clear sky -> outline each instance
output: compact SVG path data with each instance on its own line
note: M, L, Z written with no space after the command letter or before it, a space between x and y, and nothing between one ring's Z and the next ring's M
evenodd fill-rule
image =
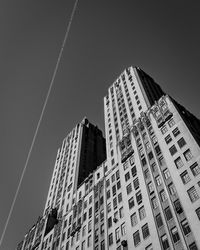
M197 116L200 117L199 102L199 70L200 52L199 48L200 40L200 4L199 0L187 1L171 0L167 1L153 0L79 0L78 8L74 18L69 36L46 110L14 210L5 236L4 243L1 250L12 250L35 222L43 210L57 151L63 139L76 123L81 121L84 116L104 130L103 109L103 97L107 94L107 89L124 69L131 65L140 67L154 78L162 88ZM0 112L1 116L0 129L1 168L0 181L0 232L1 234L22 171L50 81L72 8L74 0L2 0L0 4Z

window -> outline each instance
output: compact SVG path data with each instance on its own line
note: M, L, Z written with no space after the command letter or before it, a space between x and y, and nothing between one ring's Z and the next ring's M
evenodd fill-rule
M171 127L175 125L175 122L173 118L169 120L168 123L169 127Z
M133 178L134 177L135 177L137 173L137 170L135 165L131 170Z
M121 182L119 180L117 183L117 189L119 190L121 187Z
M144 156L141 160L142 164L142 166L145 166L147 164L146 159Z
M152 244L150 244L144 249L147 250L153 250L153 248Z
M100 233L103 234L104 234L104 225L103 223L100 227Z
M142 230L143 238L146 239L150 234L147 222L143 227L142 225Z
M176 147L174 146L176 145L174 145L170 147L169 150L171 155L173 156L177 151Z
M118 201L119 203L122 202L122 194L120 192L118 195Z
M187 161L191 160L193 157L193 156L189 148L188 150L187 150L183 153L186 160Z
M124 172L128 167L128 162L127 161L123 163Z
M171 135L170 134L165 137L165 141L168 145L172 140Z
M89 218L91 218L92 214L92 206L89 210Z
M117 195L116 194L116 186L114 185L113 184L112 191L113 196Z
M162 181L160 175L159 175L155 178L156 180L157 186L161 185L162 183Z
M133 182L134 188L136 191L139 187L139 179L137 177L136 180L135 178Z
M134 205L134 198L133 197L128 200L129 209L131 209Z
M86 226L84 226L82 230L82 236L84 237L86 233Z
M180 138L177 142L180 148L181 148L186 145L186 142L184 138L182 138L184 137Z
M158 214L156 217L156 222L159 229L163 224L163 223L162 219L161 214Z
M124 222L121 226L121 234L123 237L126 233L126 227Z
M166 193L163 189L160 193L161 199L163 203L167 198Z
M116 173L116 179L117 181L120 177L119 170L117 170Z
M110 197L110 190L108 190L107 193L107 199L111 198Z
M197 176L200 172L200 168L197 162L195 162L190 168L194 176Z
M109 229L112 225L112 217L109 217L108 220L108 227Z
M189 197L191 201L191 202L195 202L198 198L199 200L199 196L194 186L192 187L188 190L187 190Z
M115 176L114 173L111 177L112 184L115 180Z
M179 129L178 128L177 126L172 132L174 136L175 137L179 135L180 133Z
M153 183L151 181L148 185L148 189L150 194L154 192L154 190Z
M110 181L109 178L106 182L106 187L110 186Z
M171 229L172 236L174 243L178 242L180 239L178 232L178 231L177 227L175 227Z
M148 179L150 177L149 170L147 168L144 172L145 179Z
M111 234L113 233L109 234L109 240L108 238L109 242L109 246L113 244L113 234Z
M151 201L152 201L153 210L154 208L155 210L158 206L158 202L156 197L153 197Z
M148 154L149 160L152 160L153 158L153 154L151 150Z
M162 236L161 239L162 245L164 250L168 249L169 248L169 244L166 234Z
M187 220L186 219L182 221L181 224L184 234L187 235L191 232L191 230Z
M200 207L195 210L198 218L200 221Z
M85 250L86 249L85 246L85 241L82 242L82 246L81 250Z
M136 198L138 205L142 203L142 196L141 191L138 191L136 194Z
M189 249L192 250L198 250L198 249L195 242L193 242L193 243L189 245Z
M161 154L161 150L158 144L155 148L156 154L159 155Z
M181 177L183 184L184 184L188 183L191 179L186 169L183 173L181 173L180 177Z
M122 206L119 210L119 214L120 218L123 218L124 217L124 213L123 208Z
M165 214L168 221L172 219L173 218L172 211L171 213L170 207L167 207L165 210Z
M131 224L133 228L136 224L137 225L138 222L136 212L132 214L130 218L131 220Z
M143 206L139 208L139 214L140 220L143 220L146 216L146 214L144 206Z
M170 174L168 169L165 169L163 172L164 176L166 180L169 178L170 178Z
M113 200L113 208L116 209L117 207L117 200L116 196Z
M108 214L111 210L111 203L110 203L107 205L107 208Z
M131 183L126 187L127 195L131 193L132 191L132 187Z
M101 243L101 250L105 250L105 242L104 239Z
M168 186L170 194L172 195L176 194L176 190L175 187L173 183L170 183Z
M139 230L137 231L133 234L134 245L137 246L140 242L140 237Z
M125 175L125 181L128 181L130 178L130 173L128 171Z
M176 200L174 203L176 211L178 214L181 214L183 211L181 204L179 200Z
M116 242L118 242L120 239L120 229L118 228L116 228L115 233Z
M161 129L162 134L165 134L168 130L166 126L163 126Z

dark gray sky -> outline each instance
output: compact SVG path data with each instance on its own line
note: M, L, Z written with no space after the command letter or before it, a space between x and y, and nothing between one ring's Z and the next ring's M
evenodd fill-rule
M5 236L4 243L1 250L12 250L42 213L55 160L57 149L65 136L85 115L104 130L103 111L103 96L107 93L107 89L126 66L134 65L139 66L152 76L161 86L165 90L200 118L199 103L199 69L200 53L199 49L200 39L199 25L200 21L200 1L184 1L174 0L164 1L156 0L152 1L138 0L79 0L78 8L74 18L70 33L47 107L16 204ZM1 116L0 129L1 170L0 179L0 233L1 235L25 161L48 88L69 17L74 1L70 0L19 0L1 0L0 7L0 111Z

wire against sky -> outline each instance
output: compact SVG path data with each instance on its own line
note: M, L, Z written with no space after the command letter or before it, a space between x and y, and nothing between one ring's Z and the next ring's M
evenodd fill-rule
M37 125L31 144L26 160L20 179L16 190L14 198L12 202L8 216L2 233L0 241L0 247L2 246L3 240L9 223L15 204L21 185L23 178L27 168L32 151L41 123L46 107L54 82L57 72L60 62L65 45L68 37L71 26L73 19L77 6L79 0L75 0L75 1L70 17L66 30L65 34L60 51L58 55L58 58L55 66L49 87L43 106Z

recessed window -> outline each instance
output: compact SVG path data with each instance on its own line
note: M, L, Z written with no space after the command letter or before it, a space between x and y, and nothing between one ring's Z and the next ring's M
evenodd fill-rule
M161 238L162 246L164 250L168 249L169 248L169 244L166 234L164 234Z
M132 214L130 218L132 227L135 227L133 226L137 225L138 222L136 212L133 214Z
M128 181L130 178L130 173L128 171L125 175L125 181Z
M173 118L169 120L168 123L169 127L171 127L175 125L175 122Z
M159 229L161 226L163 226L163 221L161 215L162 214L158 214L156 217L156 222Z
M179 169L184 166L184 164L181 158L182 157L178 157L174 162L177 168L178 169Z
M163 203L165 200L167 200L167 196L165 191L163 189L160 193L160 196Z
M139 230L137 231L133 234L134 245L137 246L140 242L140 237Z
M180 138L177 142L180 148L181 148L186 145L186 142L184 138L182 138L184 137Z
M168 221L172 219L173 217L170 207L167 207L165 210L165 214Z
M139 179L137 178L133 180L134 189L137 190L139 187Z
M195 210L198 218L200 221L200 207Z
M143 227L142 225L142 230L143 238L146 239L150 234L147 222Z
M175 228L171 229L172 236L174 243L178 242L180 239L177 227L173 227Z
M146 216L146 214L144 206L140 207L138 211L139 211L139 216L140 220L143 220Z
M142 203L142 196L141 191L138 191L136 194L136 198L138 205Z
M175 137L179 135L180 133L179 129L178 128L177 126L172 132L174 136Z
M164 125L161 129L162 134L165 134L168 130L166 126Z
M155 178L156 180L157 186L161 185L162 183L162 181L160 175L159 175Z
M158 202L156 197L153 197L151 201L152 201L153 210L154 208L155 210L158 206Z
M182 221L181 224L184 234L187 235L191 232L191 230L187 220L186 219Z
M177 151L176 147L174 146L176 145L174 145L170 147L169 150L171 155L173 156Z
M187 161L191 160L193 157L193 156L189 148L188 150L187 150L183 153L186 160Z
M196 161L190 168L194 176L197 176L200 172L200 167Z
M165 141L168 145L172 140L171 135L170 134L165 137Z
M183 173L181 173L180 177L181 177L183 184L187 184L191 179L186 169Z
M163 172L164 176L166 180L170 178L170 174L168 169L165 169Z
M132 191L132 187L131 183L126 187L127 195L129 195Z
M193 202L194 202L199 199L199 195L198 195L197 191L194 186L192 187L188 190L187 190L189 197L192 203Z
M174 184L172 183L171 182L168 186L170 194L173 195L177 194L176 193L176 190Z
M134 205L134 198L133 197L128 200L129 209L131 209Z

